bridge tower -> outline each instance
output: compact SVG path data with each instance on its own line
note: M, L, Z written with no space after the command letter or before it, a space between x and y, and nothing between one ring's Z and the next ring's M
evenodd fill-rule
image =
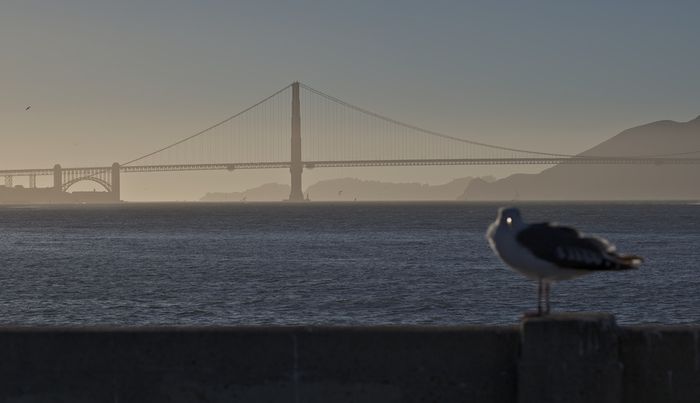
M56 164L53 169L53 180L54 186L53 186L56 191L61 192L62 190L63 181L62 168L60 164Z
M113 201L117 202L121 201L120 198L120 164L116 162L112 164L111 173L111 183L112 187L111 194L112 192Z
M291 158L290 162L291 184L291 189L289 201L304 201L302 189L302 179L303 165L301 157L301 127L300 104L300 96L299 92L300 86L299 82L292 83L292 106L291 129Z

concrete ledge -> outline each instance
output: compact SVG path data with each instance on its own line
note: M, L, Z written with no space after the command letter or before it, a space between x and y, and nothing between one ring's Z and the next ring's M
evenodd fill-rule
M607 314L561 314L523 320L521 333L522 337L522 353L519 365L518 402L546 403L565 402L617 403L621 401L623 393L622 374L623 367L618 356L618 334L613 315Z
M682 402L695 403L700 402L700 326L635 326L633 327L624 327L620 336L620 356L625 366L624 374L625 402L645 403L650 402Z
M479 401L512 402L516 392L516 363L519 350L518 328L453 327L449 328L396 327L360 328L289 327L259 328L168 328L134 329L116 328L56 329L0 328L0 402L200 402L370 402Z
M588 315L558 315L524 320L521 327L260 327L200 328L178 327L148 328L0 328L0 402L407 402L700 402L700 326L666 327L617 327L611 315L592 314Z

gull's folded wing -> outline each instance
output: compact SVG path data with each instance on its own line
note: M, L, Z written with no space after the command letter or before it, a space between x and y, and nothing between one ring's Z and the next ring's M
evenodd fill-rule
M559 226L546 223L529 225L517 235L517 241L539 258L551 262L560 267L565 268L584 270L624 270L637 268L642 260L635 256L620 256L615 251L615 247L602 238L582 236L578 231L572 228Z

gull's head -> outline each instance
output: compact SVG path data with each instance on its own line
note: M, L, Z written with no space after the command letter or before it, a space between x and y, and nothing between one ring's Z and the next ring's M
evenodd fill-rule
M522 227L523 223L520 212L517 208L513 207L506 208L500 208L499 211L497 220L499 227L510 229L518 229Z
M500 208L496 219L489 227L486 234L486 237L490 244L497 254L499 254L497 244L499 239L510 239L518 233L525 225L517 208L509 207L511 208Z

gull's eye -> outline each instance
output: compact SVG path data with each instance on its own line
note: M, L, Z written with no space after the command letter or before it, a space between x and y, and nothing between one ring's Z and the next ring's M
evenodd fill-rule
M513 220L512 219L511 217L507 217L506 220L507 224L510 225L511 225Z

